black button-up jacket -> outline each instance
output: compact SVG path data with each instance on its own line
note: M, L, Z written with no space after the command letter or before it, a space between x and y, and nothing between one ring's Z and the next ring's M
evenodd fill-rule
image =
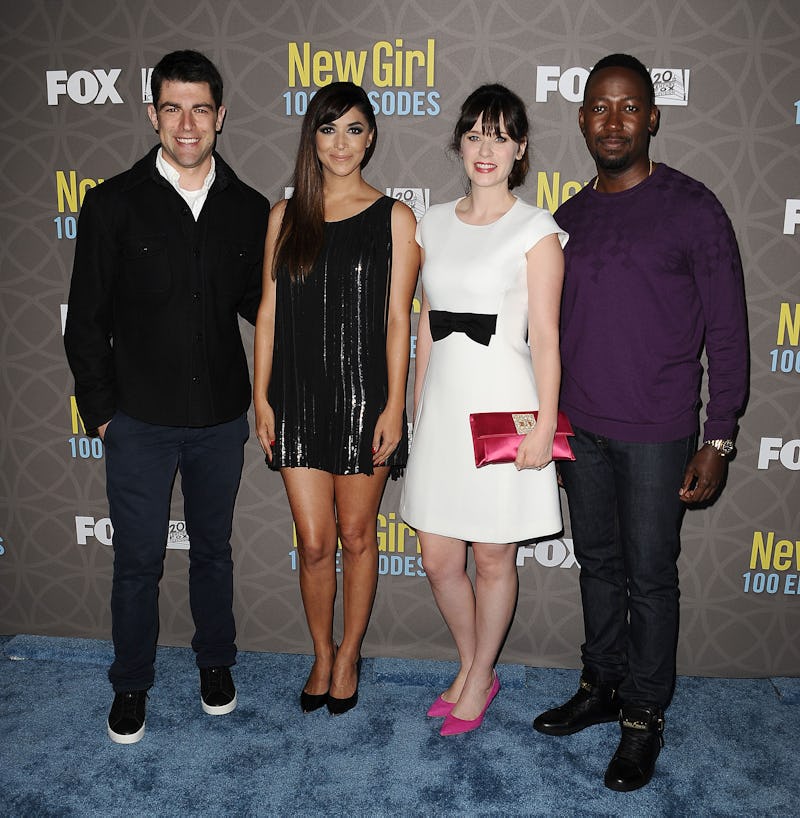
M254 324L261 293L261 270L269 203L262 195L239 180L227 164L215 153L216 175L197 222L183 199L154 166L158 146L129 170L87 191L80 213L65 335L66 353L75 378L75 397L86 428L91 430L111 419L117 409L142 421L167 426L202 427L230 421L248 409L251 393L248 365L239 330L237 314Z

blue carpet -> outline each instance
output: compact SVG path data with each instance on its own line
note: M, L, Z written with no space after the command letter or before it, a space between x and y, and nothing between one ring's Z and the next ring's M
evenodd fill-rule
M447 683L454 666L446 662L364 659L358 707L336 719L323 710L303 716L296 700L312 660L306 656L241 652L234 674L239 691L239 707L227 717L209 717L200 710L197 671L190 648L158 648L156 685L150 692L145 738L137 745L119 746L107 740L105 722L112 695L104 673L112 651L108 642L19 635L0 642L1 814L11 816L466 816L478 815L619 816L774 816L798 814L796 787L800 765L796 749L800 722L800 679L733 680L681 677L667 718L666 743L650 786L626 795L605 790L601 777L618 739L617 725L601 725L563 739L543 736L530 729L531 717L575 691L578 672L502 665L498 669L503 686L480 731L444 739L437 734L440 722L425 719L425 708Z

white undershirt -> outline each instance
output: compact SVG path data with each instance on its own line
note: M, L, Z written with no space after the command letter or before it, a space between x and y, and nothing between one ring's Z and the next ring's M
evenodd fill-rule
M212 154L210 169L201 187L196 190L186 190L179 185L180 173L163 158L163 148L159 148L156 159L156 166L161 175L170 183L186 202L192 213L196 222L207 197L208 192L215 179L215 161Z

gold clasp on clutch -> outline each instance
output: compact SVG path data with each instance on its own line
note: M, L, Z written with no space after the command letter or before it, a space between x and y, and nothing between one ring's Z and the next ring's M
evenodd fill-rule
M533 413L511 413L511 416L514 423L517 434L522 435L526 435L534 429L536 425L536 419Z

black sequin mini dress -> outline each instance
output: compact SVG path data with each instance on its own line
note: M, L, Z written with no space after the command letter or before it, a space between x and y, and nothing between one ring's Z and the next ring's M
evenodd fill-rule
M309 467L337 474L372 474L372 440L376 423L389 395L386 356L386 332L391 276L392 245L391 212L395 199L383 196L360 213L338 222L325 222L323 249L306 280L292 280L284 269L277 277L273 366L268 399L275 413L276 439L270 468ZM397 478L405 465L408 452L407 424L404 412L402 440L388 460L392 476Z

